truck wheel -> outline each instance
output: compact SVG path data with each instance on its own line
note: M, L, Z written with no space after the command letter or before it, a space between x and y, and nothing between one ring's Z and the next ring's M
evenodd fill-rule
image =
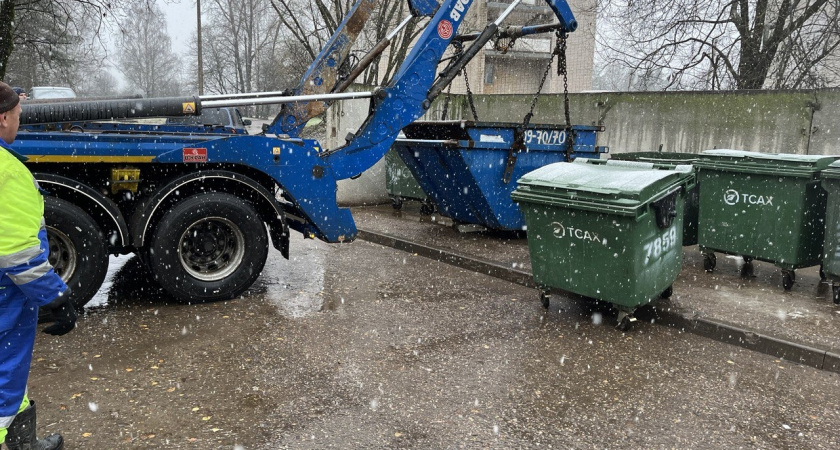
M197 303L235 298L249 288L261 273L268 255L268 243L265 225L251 204L237 197L225 193L211 192L194 196L175 205L162 219L157 227L150 246L149 259L151 270L161 286L180 301Z
M97 224L84 210L71 203L48 195L45 199L44 213L49 245L49 260L55 271L72 290L72 301L77 312L82 312L85 304L96 294L105 278L108 266L108 257L105 237Z

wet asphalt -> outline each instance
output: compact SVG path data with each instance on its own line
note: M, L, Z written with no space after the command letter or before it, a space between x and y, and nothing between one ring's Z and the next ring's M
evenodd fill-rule
M109 281L73 332L63 337L38 335L29 392L39 407L39 432L62 432L70 449L154 448L158 449L495 448L839 448L840 440L840 377L836 374L643 320L627 333L617 332L610 308L571 296L556 295L547 311L532 288L362 240L337 246L293 236L290 262L272 250L264 272L251 291L238 300L200 305L180 305L159 290L135 258L113 258ZM706 291L689 287L694 275L689 274L676 286L700 299L727 288L730 274L722 270L723 281ZM767 288L761 275L744 282L752 292ZM473 246L510 245L491 240ZM502 259L516 252L494 252Z

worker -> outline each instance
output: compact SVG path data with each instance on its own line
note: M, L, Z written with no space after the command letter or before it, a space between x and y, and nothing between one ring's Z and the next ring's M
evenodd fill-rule
M14 92L18 95L21 101L27 100L27 96L24 89L20 87L13 87Z
M70 301L70 292L67 286L55 272L48 261L48 244L44 218L44 201L37 183L31 173L22 163L25 158L12 151L9 146L16 138L21 116L20 98L8 84L0 82L0 176L0 443L4 442L9 450L24 449L54 450L63 449L63 437L57 433L41 440L35 437L36 414L35 403L28 399L26 386L33 352L39 307L49 308L55 323L45 328L43 332L54 335L63 335L75 328L76 314Z

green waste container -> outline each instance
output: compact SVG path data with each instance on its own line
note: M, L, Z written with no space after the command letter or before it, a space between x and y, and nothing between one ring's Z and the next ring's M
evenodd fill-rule
M832 288L833 300L835 304L840 303L840 161L836 161L821 172L822 186L827 191L827 203L825 223L825 232L823 260L823 269L825 274L832 282Z
M754 259L770 262L782 269L782 283L785 290L790 290L795 280L794 269L817 265L821 262L825 221L826 195L820 184L820 172L836 160L838 156L773 154L733 150L709 150L702 152L699 160L695 162L700 190L700 213L698 243L704 256L704 268L710 272L714 270L716 261L715 252L739 255L748 263Z
M679 165L691 165L699 158L699 154L693 153L661 152L651 152L638 152L612 153L610 159L615 160L645 162L653 163L656 168L667 169L673 169ZM687 194L685 204L683 234L683 246L689 246L696 245L698 241L699 201L699 189L696 184Z
M670 296L673 282L680 271L682 263L682 231L685 191L693 187L694 176L689 165L676 170L654 169L652 164L643 163L603 164L596 160L578 159L571 163L554 163L528 173L518 180L518 185L510 197L519 204L525 218L534 279L540 289L543 306L548 306L550 289L554 288L612 303L619 310L619 328L626 329L633 320L632 314L635 309L660 296Z
M405 200L416 200L422 202L421 211L424 214L432 214L434 211L434 206L431 200L422 189L408 168L395 150L391 149L385 154L386 174L386 191L391 199L394 209L400 209Z

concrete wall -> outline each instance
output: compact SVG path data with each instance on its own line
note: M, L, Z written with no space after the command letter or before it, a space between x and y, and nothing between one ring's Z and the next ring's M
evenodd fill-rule
M570 94L570 115L572 124L604 125L606 132L600 133L598 144L609 146L611 152L654 151L661 147L663 151L694 153L713 148L728 148L773 153L777 152L805 154L840 154L840 89L811 91L699 92L593 93ZM521 123L530 106L533 95L475 95L475 103L480 121ZM360 179L340 184L338 200L353 204L387 202L382 161ZM327 129L328 134L327 149L342 144L346 132L356 130L367 115L368 101L344 102L328 114ZM559 93L540 96L532 123L564 124L563 97ZM465 95L452 95L448 119L472 118ZM443 102L443 95L433 105L425 119L439 119ZM335 136L330 138L331 130L335 130Z
M599 145L611 146L611 152L644 151L662 149L668 151L695 153L712 148L730 148L757 151L808 154L840 154L840 89L814 91L748 92L598 93L570 94L570 115L573 124L600 124L606 127L599 137ZM503 96L476 96L476 107L481 121L520 122L528 110L532 97L519 95ZM545 95L540 97L532 123L564 123L562 95Z
M390 201L385 188L385 165L384 158L356 179L339 180L338 184L337 201L340 206L351 206L386 203ZM353 133L357 131L367 116L369 108L369 99L336 102L328 111L326 119L326 137L321 143L328 149L335 149L345 144L348 133Z

